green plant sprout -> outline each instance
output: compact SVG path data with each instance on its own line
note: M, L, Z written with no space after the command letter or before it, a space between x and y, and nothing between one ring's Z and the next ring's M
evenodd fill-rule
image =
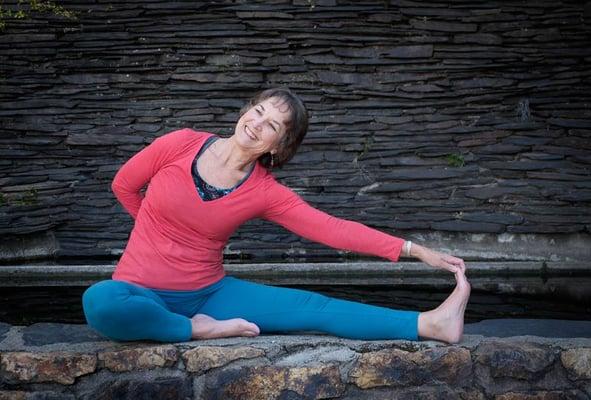
M0 31L4 31L7 19L24 19L32 16L20 7L27 3L31 11L43 13L47 13L67 18L68 19L76 19L79 12L68 10L61 6L57 5L53 2L48 0L19 0L17 4L17 10L5 9L1 1L0 2Z
M450 154L446 156L446 159L449 165L455 167L462 167L465 165L465 161L462 154Z

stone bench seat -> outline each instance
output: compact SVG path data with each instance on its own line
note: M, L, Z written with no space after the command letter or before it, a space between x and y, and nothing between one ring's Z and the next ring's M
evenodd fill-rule
M498 320L466 325L466 334L461 344L449 345L434 341L417 341L396 340L376 341L350 340L313 332L284 335L263 335L253 338L227 338L176 343L138 342L118 343L104 338L86 325L39 323L24 327L0 323L0 399L259 399L416 399L589 399L591 394L591 322L581 321L522 320ZM512 332L520 335L527 329L539 335L500 337ZM547 337L553 332L562 337Z

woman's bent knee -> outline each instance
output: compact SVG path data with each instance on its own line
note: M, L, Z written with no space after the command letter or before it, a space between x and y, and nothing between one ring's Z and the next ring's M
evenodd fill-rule
M88 324L93 328L105 335L111 337L110 333L113 323L120 318L117 317L123 310L123 305L125 293L125 283L108 280L96 283L87 289L83 294L82 299L83 311Z

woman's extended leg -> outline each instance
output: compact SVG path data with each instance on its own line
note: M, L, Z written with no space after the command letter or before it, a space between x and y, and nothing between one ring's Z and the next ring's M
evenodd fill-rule
M154 293L148 289L122 281L106 280L93 285L84 292L82 301L85 316L89 325L105 336L115 340L153 340L165 342L171 342L186 341L191 339L192 327L191 321L188 317L169 311L163 301Z
M262 333L310 330L325 332L337 336L355 339L418 339L418 311L404 311L333 298L309 291L264 285L226 276L224 287L213 293L199 310L199 315L203 314L218 319L243 318L257 325Z

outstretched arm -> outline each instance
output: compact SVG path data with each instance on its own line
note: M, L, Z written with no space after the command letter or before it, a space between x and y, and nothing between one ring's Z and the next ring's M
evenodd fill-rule
M383 257L395 262L399 260L402 253L402 249L406 241L398 237L390 235L357 222L338 218L330 215L313 207L306 202L296 193L287 187L278 183L273 179L268 179L266 192L267 200L267 208L263 214L263 218L274 222L297 234L310 240L324 244L330 247ZM409 243L410 247L409 257L417 258L431 266L455 272L459 270L465 271L464 260L431 250L415 243Z
M261 218L274 222L307 239L338 249L351 251L362 254L366 254L383 257L395 262L399 259L404 241L403 239L390 235L357 222L335 217L313 207L301 198L297 193L273 180L269 180L266 191L267 201L267 207Z

